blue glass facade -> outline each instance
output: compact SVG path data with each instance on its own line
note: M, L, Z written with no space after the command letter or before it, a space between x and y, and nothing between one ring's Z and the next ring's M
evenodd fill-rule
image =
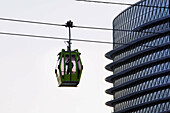
M170 112L170 17L169 0L141 0L141 1L128 8L121 13L114 19L113 24L113 42L116 44L113 44L113 50L112 50L106 54L106 58L113 60L113 62L105 67L106 69L113 72L113 75L107 77L105 81L112 83L113 87L107 90L106 89L106 93L113 95L113 99L105 104L114 108L114 113L165 113ZM159 7L145 7L139 5L155 6ZM130 29L134 32L129 32Z

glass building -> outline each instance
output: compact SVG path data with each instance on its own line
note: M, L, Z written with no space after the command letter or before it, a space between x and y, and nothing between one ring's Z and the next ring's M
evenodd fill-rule
M113 87L107 90L106 89L106 93L113 95L113 100L106 102L106 105L113 107L114 113L170 113L170 17L169 0L142 0L131 6L125 10L116 17L113 22L113 49L104 56L113 61L112 63L106 66L106 69L113 72L113 75L107 77L105 81L112 83Z

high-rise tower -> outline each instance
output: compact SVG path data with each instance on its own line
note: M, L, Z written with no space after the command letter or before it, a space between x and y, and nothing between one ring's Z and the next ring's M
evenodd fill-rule
M113 49L105 55L107 58L113 60L113 62L105 67L106 69L113 72L113 75L107 77L105 81L112 83L113 87L107 90L106 89L106 93L113 95L113 99L105 104L114 108L114 113L166 113L170 112L170 8L169 4L170 0L141 0L135 4L125 10L116 17L113 22L113 29L118 29L113 31Z

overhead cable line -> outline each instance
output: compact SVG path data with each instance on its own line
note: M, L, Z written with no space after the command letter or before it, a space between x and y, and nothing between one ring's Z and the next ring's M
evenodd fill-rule
M4 32L0 32L0 34L5 35L19 36L26 37L31 37L38 38L42 38L46 39L44 38L49 39L53 39L64 40L68 40L68 38L52 37L50 36L44 36L36 35L24 34L16 33Z
M27 23L38 24L45 25L58 26L62 26L66 27L66 24L60 24L52 23L42 22L34 21L22 20L18 19L4 18L0 18L0 20L10 21L17 22ZM76 28L91 29L101 30L114 31L112 30L116 31L120 31L133 32L141 32L141 31L128 30L118 29L105 28L101 27L95 27L81 26L77 26L73 25L72 27ZM143 33L154 33L155 35L155 32L142 32Z
M169 7L155 6L144 5L136 4L123 3L111 2L100 1L88 0L76 0L76 1L89 2L98 3L109 4L120 5L124 5L137 6L147 7L160 8L168 8L169 10Z
M5 35L17 36L28 37L39 38L46 39L50 39L65 40L70 40L68 38L64 38L58 37L48 36L36 35L24 34L16 33L4 32L0 32L0 34ZM128 45L130 44L120 43L115 43L103 41L89 40L75 39L71 39L72 41L87 42L95 43L108 44L115 44L124 45ZM159 46L152 46L142 45L140 46L147 47L157 48Z
M0 34L5 35L17 36L28 37L40 38L45 39L51 39L64 40L68 40L68 38L64 38L58 37L48 36L36 35L24 34L16 33L4 32L0 32ZM88 42L99 43L112 44L114 44L111 42L97 41L92 40L88 40L74 39L70 39L74 41ZM114 43L116 44L122 44L120 43Z
M97 27L93 27L79 26L74 26L73 24L73 27L79 28L92 29L105 30L110 30L114 31L112 30L117 31L123 31L130 32L134 32L147 33L159 34L161 33L153 32L145 32L136 30L132 30L120 29L115 29L105 28Z
M39 24L45 25L58 26L62 26L66 27L66 24L58 24L54 23L40 22L36 21L22 20L18 19L4 18L0 18L0 20L10 21L19 22L26 23ZM111 30L111 31L114 29L108 28L94 27L78 26L73 25L72 27L81 28L92 29L105 30Z
M58 26L65 26L67 25L61 24L50 23L44 22L33 21L23 20L18 19L4 18L0 18L0 20L10 21L19 22L26 23L39 24L45 25Z
M92 27L82 26L77 26L73 25L73 27L79 28L90 29L103 30L108 30L113 31L113 29L109 28L96 27Z

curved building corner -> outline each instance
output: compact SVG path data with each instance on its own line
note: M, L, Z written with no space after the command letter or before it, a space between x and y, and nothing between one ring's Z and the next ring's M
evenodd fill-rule
M113 100L106 102L106 105L113 107L113 113L166 113L170 112L170 13L169 4L170 0L141 0L135 4L125 10L116 17L113 22L113 29L120 29L113 31L113 48L114 49L104 55L109 59L113 61L113 62L107 65L106 69L113 72L113 75L107 77L106 81L113 84L112 88L106 90L107 94L113 95ZM143 7L145 6L157 6L155 7Z

